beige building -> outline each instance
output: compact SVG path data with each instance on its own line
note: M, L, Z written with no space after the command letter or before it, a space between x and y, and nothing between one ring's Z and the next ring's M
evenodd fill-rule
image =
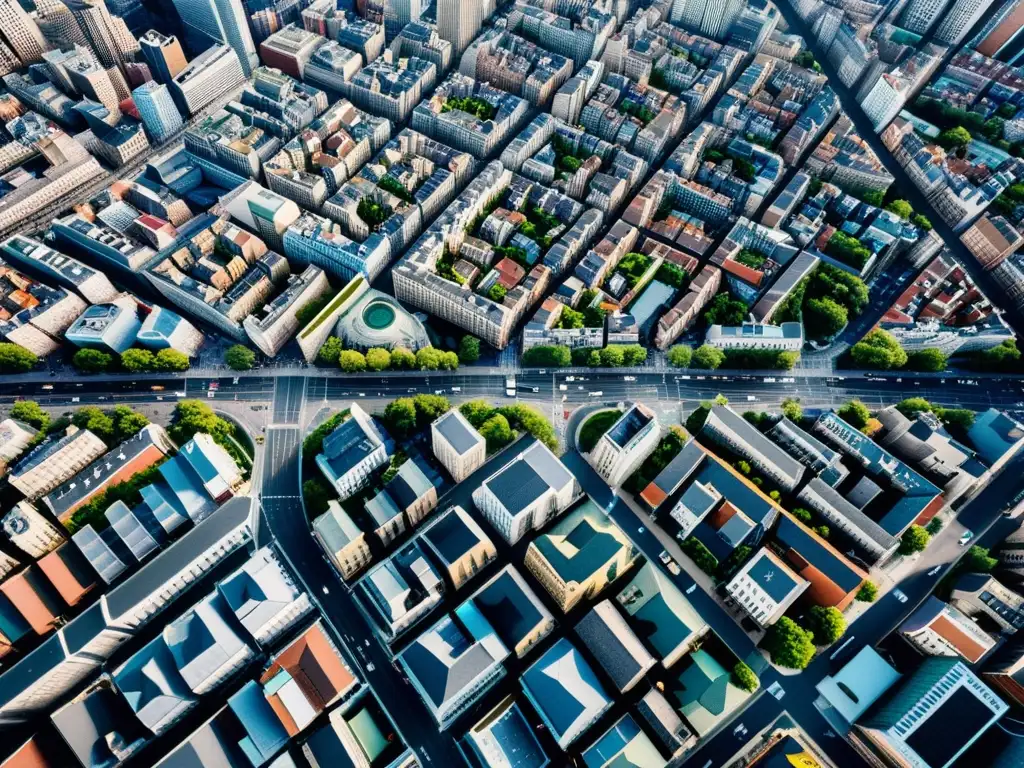
M60 530L27 501L21 501L0 520L0 525L8 540L29 556L38 559L60 546L66 539Z
M457 409L452 409L438 419L431 425L432 445L434 454L457 482L462 482L486 462L486 441Z
M497 558L497 551L493 543L476 521L459 505L451 508L422 532L421 538L424 545L434 553L438 562L442 564L449 579L455 589L459 589L488 564Z
M961 240L983 268L988 272L998 266L1024 242L1024 237L1002 216L982 216L961 235Z
M372 562L372 555L366 535L354 522L338 501L333 499L328 502L328 511L316 518L312 525L314 535L332 563L346 580L351 579Z
M1006 633L1014 633L1024 626L1024 597L1005 586L990 574L978 573L963 574L951 594L951 604L972 619L982 613L999 625Z
M8 481L29 499L39 498L68 480L106 452L108 446L92 432L71 426L64 436L51 438L40 445L12 468Z
M593 501L588 499L585 503L559 523L548 533L540 536L530 543L525 558L526 567L546 589L565 614L581 601L599 594L631 565L637 554L631 542L622 530L615 526Z

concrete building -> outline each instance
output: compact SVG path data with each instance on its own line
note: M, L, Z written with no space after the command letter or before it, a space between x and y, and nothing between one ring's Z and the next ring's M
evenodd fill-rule
M507 565L471 596L467 602L471 602L488 621L504 645L515 653L520 659L528 655L533 648L552 632L555 626L555 619L513 565Z
M328 511L316 518L312 524L313 534L318 541L332 563L346 580L353 578L372 562L372 553L365 533L352 521L351 517L336 500L332 499L328 503Z
M596 604L576 625L575 631L581 642L585 646L614 685L618 693L624 693L635 687L658 662L629 627L625 619L612 602L606 599Z
M63 254L38 240L22 235L15 235L0 244L5 258L26 269L31 273L40 275L48 284L55 284L76 292L91 304L108 302L116 298L118 291L103 272L88 266L79 260Z
M37 499L60 485L83 469L105 452L107 447L98 437L88 430L69 427L65 435L54 435L23 457L10 471L9 482L30 500Z
M634 404L623 414L599 440L590 454L590 461L602 478L612 486L617 486L630 477L657 447L660 439L660 427L653 411L641 404Z
M1002 216L991 217L983 215L968 228L961 236L961 240L986 271L991 271L997 267L1024 243L1024 236Z
M243 320L243 327L252 342L267 356L273 357L291 340L300 329L298 313L303 307L325 295L330 291L330 286L324 271L317 266L309 265L299 274L289 275L283 291L271 301Z
M187 61L180 43L176 37L165 35L156 30L150 29L139 38L139 43L142 55L148 64L150 72L158 83L168 85L187 65Z
M150 81L136 88L132 93L132 97L141 119L153 142L158 144L167 140L185 125L183 121L168 86Z
M731 326L711 325L706 334L705 343L721 349L756 349L786 351L799 353L803 346L803 329L801 323L785 322L778 326L754 322L745 322L739 326Z
M781 450L748 422L727 406L716 405L710 411L701 432L716 443L741 456L748 461L770 480L786 491L794 491L803 477L804 467L796 460Z
M593 501L588 500L548 532L534 539L528 546L524 562L525 566L545 588L565 614L583 600L597 596L622 573L627 570L637 554L630 540L600 509Z
M520 765L532 768L545 768L550 764L550 760L533 732L514 696L510 695L505 698L467 731L460 744L463 750L469 752L487 768L500 768L504 766Z
M952 606L971 618L984 615L1000 626L1005 633L1015 633L1024 626L1024 597L1005 586L990 574L972 573L961 576L951 594L950 601Z
M323 452L316 456L317 465L343 501L367 484L372 474L386 463L392 450L390 438L359 405L353 402L350 406L350 417L341 424L323 441Z
M842 611L854 600L858 591L868 576L866 572L852 563L839 551L811 530L787 514L782 514L774 530L772 543L782 560L801 577L811 584L804 593L804 599L811 604L836 607Z
M896 689L859 719L855 726L859 734L866 739L885 763L894 766L912 766L916 768L948 768L990 727L1009 710L1007 705L958 659L926 659L914 673L903 680Z
M437 9L438 31L439 36L450 43L455 57L459 57L480 31L484 18L483 5L469 0L439 0L439 4Z
M265 39L260 44L260 54L264 65L278 69L296 79L303 79L307 63L324 41L320 35L306 30L302 27L292 23L285 26Z
M43 52L47 46L35 22L16 0L3 0L0 4L0 39L4 44L20 61L21 66L27 67L40 60Z
M343 94L357 106L373 114L384 117L396 124L405 122L414 108L420 103L422 95L430 90L437 81L437 68L433 62L413 57L392 63L390 51L382 57L366 65L349 80L343 84Z
M0 519L0 524L7 539L23 552L34 559L39 559L55 549L67 540L57 527L46 518L28 501L20 501Z
M203 50L211 42L222 43L231 48L239 60L246 78L260 64L241 0L174 0L174 5L184 23L187 38L194 41L192 48L196 50Z
M8 418L0 422L0 476L5 475L8 467L23 453L32 446L37 430L25 423L17 420Z
M742 608L753 621L763 628L767 628L781 617L810 584L798 575L768 549L762 548L755 553L726 585L726 593L732 602Z
M576 479L551 451L540 442L533 442L500 470L485 480L472 494L474 503L483 515L510 544L517 542L529 531L539 529L566 510L579 493Z
M453 408L431 424L432 448L435 456L442 464L457 483L464 481L486 462L486 441L472 426L457 408Z
M971 664L978 663L995 645L995 639L986 633L958 609L932 596L899 626L903 638L925 655L961 657Z
M193 116L200 112L225 93L225 89L231 85L241 83L246 77L246 71L232 47L225 45L214 45L194 59L172 79L169 87L182 114Z
M401 548L392 556L372 568L358 583L357 587L359 596L373 622L375 629L388 644L392 643L433 610L440 603L446 585L431 563L417 541L413 540Z
M407 530L414 528L434 510L438 502L437 487L440 479L430 466L419 457L415 457L402 464L397 473L374 497L365 502L364 508L376 526L375 533L386 548Z

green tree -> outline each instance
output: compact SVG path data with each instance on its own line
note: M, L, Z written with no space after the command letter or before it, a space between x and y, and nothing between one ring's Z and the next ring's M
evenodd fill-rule
M507 290L501 283L496 283L490 287L487 294L488 298L497 303L501 303L507 294Z
M339 366L342 371L348 373L361 372L366 370L367 364L365 356L360 352L353 350L343 350L339 355Z
M692 349L686 345L679 344L671 347L667 353L667 359L669 364L674 367L683 368L689 367L692 357Z
M843 615L837 608L830 606L814 606L809 609L807 617L808 623L808 628L814 636L814 642L818 645L830 645L842 637L846 630L846 624Z
M966 571L974 573L991 573L998 563L998 560L989 555L989 549L981 546L973 545L967 552L959 565Z
M811 298L806 301L803 308L804 316L804 326L809 337L818 340L830 338L840 331L848 322L848 309L828 296L821 298Z
M482 426L497 410L491 404L484 400L473 400L462 404L459 408L460 412L473 427L479 430Z
M441 351L431 347L426 347L417 351L416 356L416 362L418 370L437 370L441 368L443 360Z
M584 328L585 318L582 312L578 312L564 305L558 321L557 327L561 329L579 329Z
M870 412L866 405L858 399L854 399L841 406L837 411L837 415L856 429L860 430L866 427L871 417Z
M872 256L872 252L857 238L840 230L836 230L825 245L825 253L857 270L862 270Z
M904 220L909 220L913 213L913 208L908 201L902 199L898 199L892 201L885 206L885 210L892 212Z
M752 468L750 464L745 460L739 459L735 464L735 468L743 474L748 476L751 474Z
M856 597L857 601L870 603L876 601L878 594L878 588L872 581L865 581L857 592Z
M390 402L385 408L384 415L384 421L390 433L396 437L400 438L408 435L415 430L417 423L417 411L413 398L403 397Z
M121 442L138 433L142 428L149 424L149 420L143 414L123 405L113 407L111 414L114 426L114 441Z
M972 136L970 132L965 128L961 126L957 126L942 131L936 139L935 142L945 149L950 150L958 149L965 146L971 142Z
M864 202L877 207L882 205L884 200L885 192L881 190L871 190L861 194L861 198Z
M699 569L712 576L716 575L718 569L719 561L702 542L691 536L682 542L680 548L694 563Z
M342 341L337 337L332 335L328 337L317 353L317 364L324 366L337 366L340 354L343 349Z
M505 416L513 430L521 430L531 435L536 439L541 442L553 452L558 453L559 449L557 436L551 423L537 409L521 404L503 406L497 409L499 413Z
M803 411L798 398L787 398L782 402L781 407L784 416L791 421L798 423L803 419Z
M714 370L721 366L725 359L725 355L722 350L707 344L704 344L694 351L692 357L692 366L701 369Z
M158 351L154 358L154 369L161 372L181 372L187 370L190 366L190 361L187 355L177 350L170 348L165 348Z
M814 637L812 633L802 628L794 621L788 617L784 616L772 625L765 637L764 643L769 652L774 663L787 668L798 669L805 669L815 655Z
M39 358L33 353L17 344L4 342L0 344L0 373L16 373L27 372L38 364Z
M416 356L409 350L403 347L395 347L390 354L390 366L392 370L412 370L416 368Z
M230 423L216 415L210 407L203 401L191 399L179 401L173 412L171 426L167 429L170 435L179 446L187 442L197 433L205 433L210 435L220 444L224 443L234 434L234 428Z
M486 441L488 451L493 452L512 442L514 438L514 434L505 416L499 414L495 414L483 423L479 431Z
M942 530L943 526L942 519L935 517L930 520L926 526L926 531L932 536L936 535Z
M730 677L733 684L737 687L749 693L755 692L758 688L760 683L758 678L751 668L743 662L739 661L733 666Z
M446 412L450 410L451 405L448 399L440 395L428 394L418 394L413 397L414 406L416 410L418 427L424 427L434 421Z
M445 351L441 353L440 364L440 369L453 371L458 369L460 361L457 352Z
M243 371L252 369L255 363L255 353L251 350L243 345L239 344L235 344L226 351L224 357L225 362L231 370Z
M154 362L154 357L152 351L145 349L131 348L120 354L120 359L121 367L130 372L142 372L152 370Z
M916 212L911 218L911 223L920 229L925 232L931 231L933 228L931 221L924 215Z
M370 348L365 355L366 364L367 368L372 371L380 371L388 369L391 364L391 353L386 348Z
M604 367L620 367L624 365L624 352L622 346L618 345L610 345L600 350L600 354L601 362Z
M830 528L826 525L820 525L813 528L814 532L823 539L828 539L830 535Z
M311 518L317 517L327 511L328 507L328 503L334 496L329 488L318 478L314 477L306 480L303 484L302 489L303 498L307 515Z
M13 419L21 421L39 430L45 430L50 422L50 416L36 401L28 400L22 400L14 403L12 407L10 415Z
M327 305L331 301L331 297L328 293L324 295L313 299L302 306L296 313L296 319L300 328L303 328L311 322Z
M908 358L905 367L909 370L917 371L934 372L942 371L946 368L947 360L946 356L938 348L925 348L908 354Z
M77 410L72 417L72 424L81 429L87 429L108 443L112 442L114 435L114 421L97 406L86 406Z
M976 353L973 359L976 368L988 371L1001 371L1014 372L1020 369L1021 353L1017 346L1015 339L1009 339L996 346Z
M727 292L723 291L717 294L709 303L704 315L705 321L709 324L718 324L726 326L739 325L744 321L747 313L747 305L743 302L734 298Z
M904 533L901 538L898 552L903 555L912 555L925 550L930 540L930 535L925 528L915 524L910 526Z
M925 412L931 412L933 408L932 404L924 398L918 397L909 397L896 404L895 408L905 416L911 419L915 418L918 413Z
M113 357L108 353L94 349L85 348L77 350L72 359L73 365L82 372L89 373L95 373L109 370L113 362Z
M568 367L571 363L571 354L568 347L555 345L538 345L526 350L522 356L522 362L524 366L549 367Z
M642 365L646 362L648 353L647 349L638 344L625 345L622 349L623 353L624 365L631 367L636 367Z
M809 526L812 521L812 515L810 511L800 507L797 507L791 510L793 516L801 522Z
M464 364L471 364L478 361L481 353L480 344L480 340L471 335L466 335L461 338L459 345L458 352L459 361Z
M858 366L884 370L901 368L906 364L908 356L899 343L891 334L881 328L876 328L868 333L862 340L853 345L850 351L851 358Z

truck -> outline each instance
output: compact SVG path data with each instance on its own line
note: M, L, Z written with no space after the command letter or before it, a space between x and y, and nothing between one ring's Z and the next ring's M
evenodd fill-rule
M511 375L506 378L505 388L506 386L506 396L511 397L516 397L516 379L514 375Z

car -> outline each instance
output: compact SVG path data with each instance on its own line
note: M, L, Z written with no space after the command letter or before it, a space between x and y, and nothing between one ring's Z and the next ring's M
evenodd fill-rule
M781 701L785 694L785 692L783 688L778 681L777 681L767 688L768 693L778 700Z
M603 395L603 391L592 391L588 393L590 397L602 397Z
M50 391L54 389L53 385L51 384L44 384L46 385L42 385L41 389L45 391Z
M452 387L452 393L459 393L463 392L461 387Z
M633 376L625 376L624 375L623 380L629 382L635 382L637 377Z
M908 599L907 595L897 588L898 589L893 589L891 594L901 603L907 603Z
M559 391L565 392L566 390L567 392L567 385L564 384L560 384L559 387Z
M959 546L964 547L972 540L974 535L972 531L966 530L961 536L958 541Z
M674 560L665 565L668 570L672 575L677 576L681 574L681 570L679 566Z
M662 563L667 565L672 559L670 554L666 550L662 550L659 555L659 559Z
M71 398L71 402L74 403L80 402L80 397L76 396Z
M644 534L646 529L645 528L644 526L640 526L638 529L638 533L640 534Z
M546 373L546 369L542 369L538 371L539 376L540 375L545 375Z

